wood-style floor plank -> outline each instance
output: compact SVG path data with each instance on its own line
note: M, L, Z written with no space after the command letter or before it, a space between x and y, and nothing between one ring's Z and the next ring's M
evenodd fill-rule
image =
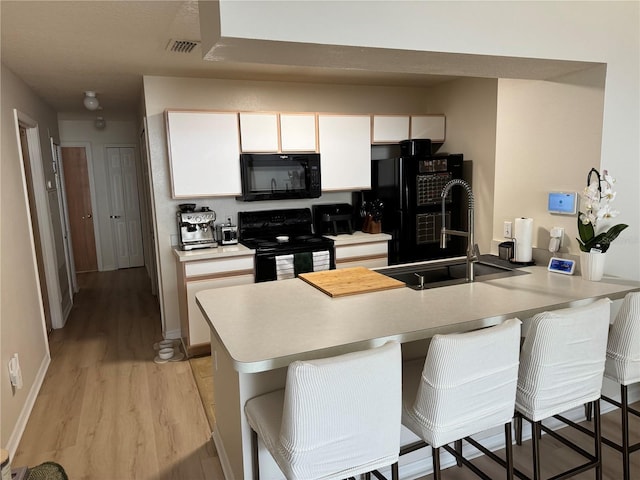
M155 364L153 344L162 339L157 299L150 294L150 286L144 269L136 268L109 272L79 274L78 279L81 286L66 327L53 332L50 338L52 361L16 454L12 460L12 466L34 466L45 461L55 461L63 466L70 478L79 479L219 480L223 478L218 457L210 438L210 430L188 361Z

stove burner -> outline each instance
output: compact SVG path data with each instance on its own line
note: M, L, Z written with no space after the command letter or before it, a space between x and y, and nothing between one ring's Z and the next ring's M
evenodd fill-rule
M303 242L304 241L311 241L315 238L311 235L301 235L295 237L294 240Z
M308 239L307 242L312 243L322 242L323 240L322 238L316 237L312 237Z

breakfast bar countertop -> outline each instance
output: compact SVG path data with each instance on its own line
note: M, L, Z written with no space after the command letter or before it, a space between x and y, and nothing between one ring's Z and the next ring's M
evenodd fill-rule
M620 299L629 291L640 290L640 282L605 277L601 282L585 281L579 275L569 276L548 272L546 267L524 267L531 274L417 291L404 288L332 298L300 279L293 279L206 290L196 294L197 301L211 328L212 333L228 353L234 369L240 373L253 373L281 368L296 360L325 357L376 346L393 339L403 343L428 338L439 333L461 332L493 325L512 317L524 319L542 311L582 305L600 298Z

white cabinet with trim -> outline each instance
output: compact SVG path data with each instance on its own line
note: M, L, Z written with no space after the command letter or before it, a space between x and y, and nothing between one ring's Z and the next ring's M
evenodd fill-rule
M173 111L169 110L165 112L169 158L171 173L173 198L189 198L205 196L235 196L241 193L239 158L240 147L237 113L200 112L190 111Z
M383 233L377 234L370 234L358 231L350 235L327 236L334 240L336 265L336 269L362 266L360 267L373 268L384 267L388 265L388 242L392 239L391 235Z
M266 153L274 153L279 151L278 113L256 113L242 112L239 114L241 146L242 152L249 153L257 152Z
M446 137L445 119L445 115L441 114L434 114L432 115L415 115L411 116L411 139L430 139L434 142L444 142Z
M210 328L196 302L195 295L201 290L254 283L254 251L240 245L233 245L200 252L196 251L186 252L174 250L177 260L177 282L182 342L188 357L210 353Z
M373 115L372 120L372 143L398 143L401 141L409 139L410 118L409 115Z
M318 114L319 148L321 160L322 191L329 191L369 189L371 185L371 119L369 115L336 115Z
M317 130L316 115L312 113L280 113L280 120L281 150L283 153L290 152L317 152Z

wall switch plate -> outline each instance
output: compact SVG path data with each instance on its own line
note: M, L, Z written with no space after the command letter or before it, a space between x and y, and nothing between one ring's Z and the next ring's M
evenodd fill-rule
M503 226L503 237L506 238L512 238L512 222L510 221L504 221Z

